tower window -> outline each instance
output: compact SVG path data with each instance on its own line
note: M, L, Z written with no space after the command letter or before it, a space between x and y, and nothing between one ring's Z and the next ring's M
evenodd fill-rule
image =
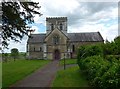
M60 25L60 30L63 30L63 26L61 22Z
M51 25L51 30L55 29L54 28L54 25L52 23Z
M53 43L55 44L59 44L59 37L58 36L54 36L53 39Z

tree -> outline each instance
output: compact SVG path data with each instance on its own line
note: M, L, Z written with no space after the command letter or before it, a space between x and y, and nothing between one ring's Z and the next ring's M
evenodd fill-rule
M120 36L119 36L115 38L114 41L116 45L116 50L118 55L120 55Z
M8 53L2 53L2 58L4 62L7 62L8 60Z
M19 53L19 52L17 48L13 48L12 50L11 48L11 55L14 59L14 62L17 57L18 59Z
M32 31L28 25L29 24L30 24L34 23L34 19L35 15L37 15L41 16L42 15L39 11L38 13L39 10L37 10L41 7L38 4L40 3L30 2L22 2L19 0L15 0L13 1L11 0L11 2L2 2L2 12L3 10L2 19L2 32L1 34L3 35L1 35L3 39L2 43L2 47L3 45L6 49L8 45L8 41L11 40L13 40L19 42L20 42L25 35L29 36L29 32L28 34L29 30L30 32Z

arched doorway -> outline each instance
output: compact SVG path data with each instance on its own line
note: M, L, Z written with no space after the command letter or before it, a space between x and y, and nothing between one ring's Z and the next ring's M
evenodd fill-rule
M60 58L60 51L57 49L56 49L53 54L53 59L55 60L59 60Z

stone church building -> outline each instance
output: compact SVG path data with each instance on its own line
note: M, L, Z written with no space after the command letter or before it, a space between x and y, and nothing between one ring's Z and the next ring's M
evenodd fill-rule
M68 28L67 23L67 17L53 17L49 18L46 18L46 34L31 34L31 38L28 39L27 44L27 57L30 59L46 59L57 60L65 58L76 58L77 54L77 48L81 46L82 45L90 44L103 43L104 41L100 33L99 32L95 32L79 33L67 33Z

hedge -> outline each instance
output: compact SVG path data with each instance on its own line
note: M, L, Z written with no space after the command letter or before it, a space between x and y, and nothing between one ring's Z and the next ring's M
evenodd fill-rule
M89 57L84 58L86 59L81 59L79 63L79 65L84 74L88 77L87 78L90 82L91 86L96 87L98 87L102 89L108 89L110 88L113 89L111 88L115 89L119 89L120 85L120 61L116 60L116 61L109 62L108 60L103 59L103 57L97 56L91 56Z

